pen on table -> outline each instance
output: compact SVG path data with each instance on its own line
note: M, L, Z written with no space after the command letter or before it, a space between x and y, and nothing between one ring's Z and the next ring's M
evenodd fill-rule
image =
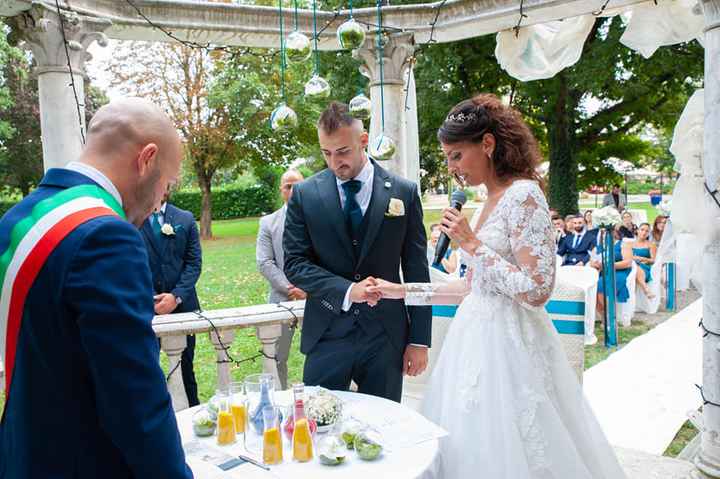
M238 455L239 458L265 470L269 471L270 469L269 467L247 456L242 455Z

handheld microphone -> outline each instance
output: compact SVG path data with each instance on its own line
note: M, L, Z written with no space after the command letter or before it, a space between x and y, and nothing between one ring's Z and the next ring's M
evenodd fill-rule
M451 240L443 231L438 240L435 251L435 255L433 265L440 265L442 260L445 256L449 247ZM455 190L451 196L451 207L461 211L463 205L466 203L467 199L465 193L461 190Z

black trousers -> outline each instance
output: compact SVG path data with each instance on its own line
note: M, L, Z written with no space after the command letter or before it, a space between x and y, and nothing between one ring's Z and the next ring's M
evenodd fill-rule
M341 390L348 390L352 379L358 386L358 392L386 398L397 402L401 400L403 379L402 372L402 361L403 353L397 350L384 332L371 335L360 327L355 327L349 334L341 338L322 338L306 357L304 368L304 382L308 385L318 385L328 389Z

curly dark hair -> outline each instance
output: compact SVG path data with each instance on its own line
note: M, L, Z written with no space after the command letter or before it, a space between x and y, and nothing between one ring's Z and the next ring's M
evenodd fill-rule
M544 183L537 169L541 161L541 157L537 141L518 111L511 107L503 104L499 98L491 94L482 94L461 102L452 108L437 133L437 138L441 143L450 144L463 142L480 143L487 132L495 136L496 146L492 156L492 166L497 177L503 182L517 178L536 180L544 188Z

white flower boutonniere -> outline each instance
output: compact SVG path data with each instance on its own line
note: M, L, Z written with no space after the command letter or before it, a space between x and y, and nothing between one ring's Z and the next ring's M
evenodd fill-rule
M400 217L405 215L405 209L403 201L399 199L395 198L391 198L388 206L388 210L386 213L386 217Z
M175 230L171 224L167 223L166 223L162 225L161 229L161 233L167 236L174 236L175 234Z

